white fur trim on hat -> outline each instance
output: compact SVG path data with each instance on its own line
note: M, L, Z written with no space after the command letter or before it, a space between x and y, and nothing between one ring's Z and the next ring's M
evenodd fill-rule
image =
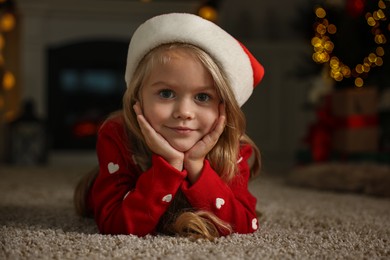
M151 50L159 45L176 42L188 43L199 47L205 51L221 65L224 72L229 80L237 101L240 106L244 104L253 92L253 73L250 60L238 41L225 31L215 24L196 15L183 13L171 13L157 16L150 19L140 25L133 35L129 46L125 76L126 83L129 84L136 68L143 57Z

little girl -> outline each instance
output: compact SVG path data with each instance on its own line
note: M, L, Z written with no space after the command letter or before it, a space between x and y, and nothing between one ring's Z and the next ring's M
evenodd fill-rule
M260 155L256 146L245 133L245 118L240 108L250 96L254 88L262 79L264 72L263 68L243 45L215 24L192 14L173 13L157 16L147 21L136 30L130 42L125 75L127 86L123 99L123 111L113 115L105 121L98 133L97 148L99 168L83 178L75 190L75 204L78 215L94 217L101 232L105 234L134 234L140 236L159 233L209 239L234 233L252 233L259 228L256 216L256 200L248 190L248 179L258 173L260 166Z

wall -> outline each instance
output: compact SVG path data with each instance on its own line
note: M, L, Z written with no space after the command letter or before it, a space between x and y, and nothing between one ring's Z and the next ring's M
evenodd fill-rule
M79 1L71 0L66 1L62 0L37 0L33 1L25 0L18 0L18 4L21 15L21 73L23 88L23 98L31 97L38 103L38 113L45 118L46 114L46 103L44 90L46 75L46 55L45 51L50 46L84 39L99 38L117 38L130 40L131 35L138 25L148 18L161 13L173 11L180 12L191 12L195 9L194 1L186 1L186 3L151 3L145 4L137 1L103 0L98 1L88 0Z
M310 46L302 37L301 33L294 27L303 7L307 8L308 0L274 1L261 1L241 0L239 6L235 0L225 0L221 8L220 24L234 36L244 42L247 46L263 64L266 71L264 81L256 88L252 97L243 108L246 113L248 121L248 133L258 145L261 151L265 170L283 171L287 168L294 166L294 155L301 145L307 126L313 114L304 110L303 106L307 99L306 95L311 85L309 81L303 81L296 76L297 71L306 57L310 57Z
M298 9L302 3L309 0L277 1L241 0L239 6L235 0L226 0L221 3L219 24L248 47L260 60L265 65L266 73L264 81L255 91L253 96L243 108L248 118L248 132L259 146L263 155L264 164L266 169L275 169L291 167L294 163L293 158L305 130L310 114L303 112L302 108L309 85L298 80L294 75L294 69L299 64L303 54L309 52L307 44L296 34L292 25L298 14ZM185 12L195 12L197 6L200 1L156 1L145 4L138 1L109 0L68 0L17 0L22 15L21 38L20 48L21 54L21 68L22 94L23 98L32 98L37 102L39 115L45 118L47 109L46 95L44 89L46 85L46 68L45 51L47 47L82 38L101 37L128 39L139 24L147 18L160 13L176 11Z

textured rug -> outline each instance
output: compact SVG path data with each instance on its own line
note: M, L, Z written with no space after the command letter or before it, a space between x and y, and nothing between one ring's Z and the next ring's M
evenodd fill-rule
M213 242L201 240L193 242L184 238L161 236L149 236L142 238L130 235L109 236L99 234L93 220L81 219L74 214L72 199L73 188L79 177L90 168L63 165L59 167L6 167L0 164L0 259L390 259L390 199L350 193L340 193L289 186L283 178L265 174L252 181L249 188L258 199L258 208L263 215L260 219L261 227L258 232L248 235L233 235L218 239Z

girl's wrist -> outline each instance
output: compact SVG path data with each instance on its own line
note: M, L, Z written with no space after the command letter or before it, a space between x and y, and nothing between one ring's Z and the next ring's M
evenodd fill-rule
M182 171L183 169L183 160L167 160L167 161L171 166L175 168L179 171Z
M202 171L204 164L204 159L201 160L191 161L188 160L184 162L184 168L186 169L188 178L191 184L195 183L198 179Z
M166 161L173 167L180 171L182 171L184 166L184 154L181 154L181 156L175 156L172 158L165 158Z

